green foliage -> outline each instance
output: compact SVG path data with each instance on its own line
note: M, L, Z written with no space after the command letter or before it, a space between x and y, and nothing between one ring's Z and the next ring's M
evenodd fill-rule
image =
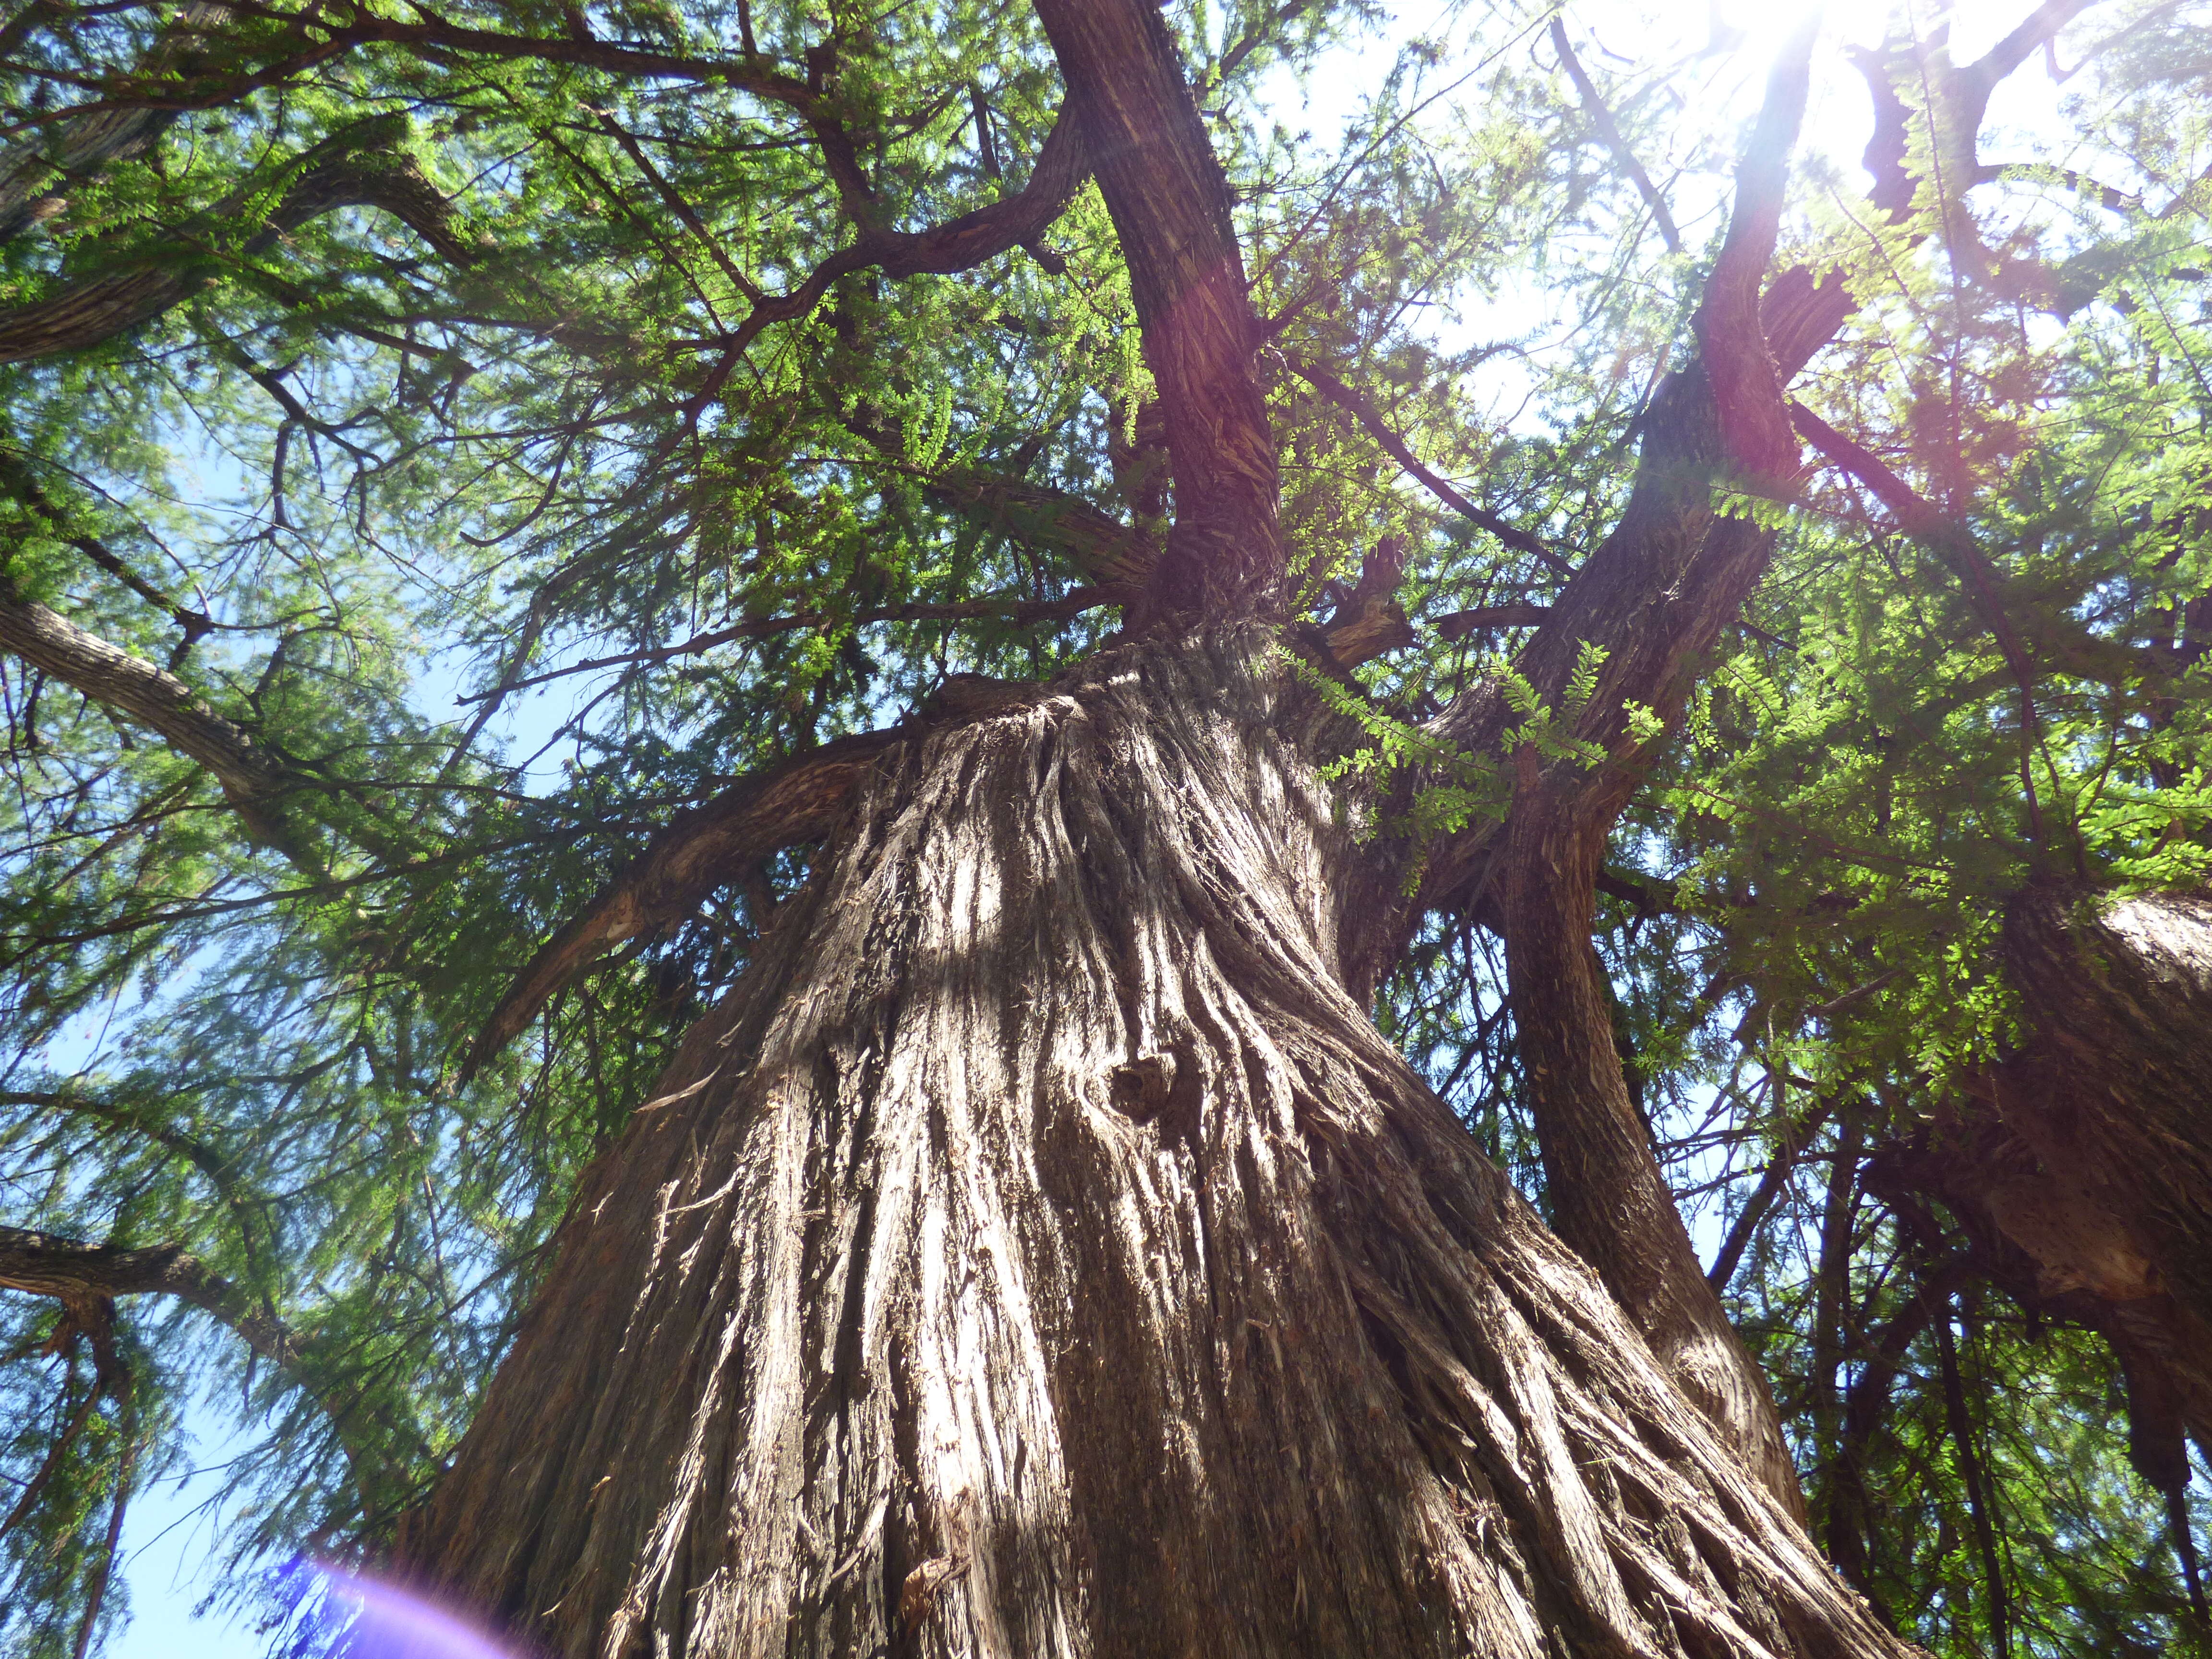
M99 1392L94 1343L46 1299L0 1296L0 1640L11 1653L70 1652L125 1616L116 1589L96 1596L118 1495L169 1466L187 1409L229 1420L258 1448L234 1469L231 1593L291 1550L374 1548L469 1422L585 1164L611 1143L689 1024L743 969L769 909L807 878L805 848L741 872L658 938L635 942L580 978L520 1042L465 1084L459 1059L512 976L675 813L759 768L920 708L949 675L1041 678L1081 659L1113 626L1111 607L1019 620L1093 580L1100 519L1158 532L1167 484L1127 274L1104 203L1087 188L1034 246L948 276L840 276L805 315L737 334L761 296L785 295L865 228L917 229L975 212L1021 185L1051 129L1060 88L1039 27L1012 0L944 0L918 9L477 0L437 9L364 0L386 38L335 46L335 14L246 7L193 38L182 6L31 7L0 23L1 174L56 143L58 111L152 79L180 94L160 101L137 146L50 178L36 222L0 244L0 321L88 284L173 269L195 284L180 302L79 349L0 368L0 588L160 667L252 738L293 785L277 808L288 845L244 829L206 770L143 726L0 657L0 1221L124 1245L183 1243L259 1316L282 1322L296 1360L255 1357L204 1312L118 1304L113 1350L131 1384ZM1641 787L1615 839L1596 933L1639 1106L1710 1256L1773 1163L1785 1177L1730 1283L1746 1329L1780 1380L1823 1526L1848 1472L1880 1522L1861 1528L1867 1583L1937 1651L1979 1654L1991 1633L1934 1324L1902 1344L1875 1434L1845 1445L1846 1408L1882 1338L1941 1265L1867 1182L1882 1145L1909 1136L2020 1035L1998 950L2002 901L2039 872L2199 884L2211 865L2212 392L2203 272L2209 58L2201 7L2117 4L2035 153L1911 216L1872 223L1845 168L1809 160L1793 203L1789 253L1847 273L1867 307L1796 390L1972 533L2011 630L2026 642L2029 684L2000 648L1986 606L1940 552L1902 535L1849 479L1819 471L1790 502L1723 482L1710 503L1780 537L1776 564L1680 711L1612 700L1586 644L1563 695L1546 696L1514 663L1512 637L1425 629L1349 682L1299 665L1346 733L1332 775L1371 832L1422 845L1504 817L1519 752L1578 776L1631 753ZM1410 486L1372 434L1283 365L1325 365L1365 398L1424 463L1573 559L1619 520L1652 392L1692 350L1692 324L1759 64L1707 42L1600 73L1626 140L1671 194L1686 250L1660 252L1638 195L1537 46L1548 9L1454 13L1445 39L1375 46L1368 4L1170 8L1231 181L1283 466L1301 618L1385 536L1408 549L1400 598L1416 623L1480 606L1542 605L1562 579ZM1989 1471L2016 1652L2149 1652L2187 1619L2166 1516L2127 1468L2108 1352L1961 1293L1954 1352ZM1466 916L1432 916L1385 987L1377 1019L1540 1202L1498 940ZM317 167L367 157L443 201L434 241L387 206L355 201L264 234ZM1430 724L1445 704L1489 695L1512 711L1504 753L1477 755ZM1358 68L1340 131L1304 131L1297 89ZM538 52L409 45L406 30L441 24L542 43ZM1908 162L1957 156L1914 83ZM832 175L823 128L845 130L866 197ZM811 89L810 110L759 89L747 63Z

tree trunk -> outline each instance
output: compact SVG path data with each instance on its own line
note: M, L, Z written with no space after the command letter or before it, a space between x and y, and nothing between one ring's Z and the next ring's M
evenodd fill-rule
M560 1655L1902 1655L1722 1444L1583 1264L1559 1244L1375 1028L1346 972L1391 894L1305 763L1310 702L1255 629L1117 647L1050 685L1006 688L997 710L899 744L859 787L806 893L792 900L741 986L690 1035L658 1093L586 1180L539 1298L441 1486L402 1531L401 1565L429 1588Z
M1801 1523L1808 1518L1804 1500L1767 1382L1738 1336L1704 1269L1657 1160L1649 1130L1632 1100L1613 1034L1601 964L1591 944L1595 880L1612 817L1577 811L1533 781L1516 801L1502 862L1501 900L1520 1053L1546 1174L1552 1219L1560 1236L1595 1271L1683 1391L1699 1407L1752 1473Z
M2187 891L2120 895L2054 884L2027 889L2007 907L2006 964L2033 1035L2022 1052L1971 1080L1976 1099L1917 1143L1885 1150L1871 1174L1886 1195L1938 1198L1960 1218L1972 1242L1975 1265L2026 1307L2100 1331L2111 1342L2128 1383L2131 1461L2161 1491L2178 1492L2190 1479L2184 1435L2212 1448L2212 896Z

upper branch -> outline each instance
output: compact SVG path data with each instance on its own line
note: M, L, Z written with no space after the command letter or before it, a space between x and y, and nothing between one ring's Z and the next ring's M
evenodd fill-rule
M1868 447L1841 433L1802 404L1792 402L1790 412L1798 428L1826 459L1857 478L1888 510L1903 531L1936 555L1960 581L1972 606L1990 631L2008 670L2020 686L2032 725L2039 659L2071 675L2112 686L2140 678L2160 680L2188 665L2157 650L2145 650L2096 634L2070 614L2048 606L2027 606L2021 617L2008 605L2003 582L1972 527L1924 498Z
M1030 179L1022 190L987 206L919 232L902 232L866 228L855 241L822 261L795 289L757 301L736 329L690 344L720 346L727 363L771 325L811 314L838 278L873 267L893 277L957 273L1036 241L1064 211L1091 174L1082 130L1064 107L1039 153Z
M1980 59L1937 74L1932 89L1938 124L1936 152L1954 176L1946 185L1955 209L1967 187L1981 181L1976 151L1979 127L1996 86L2094 0L2047 0ZM1769 289L1763 303L1763 325L1782 380L1786 386L1857 308L1861 300L1850 291L1844 271L1798 265L1784 273ZM1911 115L1892 78L1894 51L1860 49L1850 53L1867 82L1875 107L1875 127L1862 159L1874 182L1868 199L1893 225L1910 220L1921 183L1907 168ZM1971 227L1953 213L1954 232L1971 235Z
M1593 774L1563 762L1557 790L1589 834L1601 835L1634 787L1634 762L1644 748L1628 714L1632 703L1671 718L1680 706L1690 667L1737 611L1765 567L1775 536L1749 520L1716 513L1714 486L1734 475L1780 488L1795 471L1796 451L1778 372L1761 331L1760 280L1776 246L1790 151L1804 108L1813 36L1801 28L1779 58L1741 162L1729 230L1695 317L1699 359L1664 381L1645 420L1636 479L1620 521L1563 587L1516 659L1515 668L1547 702L1561 698L1593 647L1604 655L1595 687L1576 719L1574 735L1612 757ZM1463 904L1492 862L1497 831L1486 824L1465 830L1433 852L1420 892L1422 907ZM1434 722L1439 735L1477 752L1494 752L1516 716L1494 686L1464 696Z
M787 107L808 119L819 114L827 99L821 86L790 74L757 50L714 56L671 52L599 40L585 32L543 36L514 34L453 23L420 6L410 21L374 14L360 0L290 9L248 0L200 7L210 23L237 19L276 25L276 39L295 43L293 49L248 66L207 64L189 56L155 57L152 74L137 73L83 82L100 95L84 103L17 121L15 131L58 124L72 133L108 113L174 112L231 105L264 88L279 86L365 46L393 45L413 49L427 58L465 54L510 62L532 61L586 68L626 77L723 84Z
M1634 154L1601 94L1571 48L1561 18L1555 14L1550 23L1550 38L1595 130L1648 205L1669 252L1682 252L1681 238L1668 204Z
M1037 0L1037 11L1054 50L1128 264L1146 362L1158 388L1175 484L1176 519L1151 598L1163 612L1207 614L1267 607L1275 598L1285 562L1279 526L1279 462L1252 354L1259 339L1224 178L1184 78L1167 23L1149 0Z
M1336 376L1302 360L1285 359L1291 370L1354 417L1367 433L1407 473L1445 504L1514 550L1528 554L1559 574L1571 574L1569 563L1539 538L1480 507L1419 460L1411 449L1367 400Z
M258 257L309 221L344 206L375 206L389 211L417 232L437 252L456 264L470 264L483 252L455 234L447 203L410 160L385 147L402 122L379 119L334 136L298 159L293 176L258 222L240 221L270 195L257 179L243 185L173 234L134 252L122 269L82 280L42 301L0 313L0 365L88 348L169 310L216 278L226 262Z
M389 1470L383 1443L397 1440L408 1455L427 1461L434 1455L415 1430L390 1421L365 1401L357 1384L328 1374L326 1357L238 1286L209 1267L180 1245L171 1243L135 1249L92 1243L33 1230L0 1225L0 1288L58 1298L67 1306L101 1305L125 1296L167 1296L210 1315L307 1395L327 1416L365 1497Z
M1777 368L1767 345L1761 313L1761 287L1775 250L1786 192L1789 157L1807 102L1817 14L1795 36L1776 63L1759 119L1738 170L1736 200L1723 248L1704 290L1694 325L1729 462L1763 483L1777 483L1796 465L1797 452Z
M21 599L0 583L0 647L123 718L157 732L176 750L204 767L262 838L281 840L282 833L267 816L269 807L292 783L282 765L263 751L244 730L213 710L190 687L168 672L106 642L41 604Z

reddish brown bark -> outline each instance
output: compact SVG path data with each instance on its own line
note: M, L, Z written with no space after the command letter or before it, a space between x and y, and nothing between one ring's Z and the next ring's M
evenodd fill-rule
M1684 1389L1784 1504L1802 1516L1804 1507L1765 1380L1739 1340L1695 1253L1627 1091L1590 934L1601 860L1613 823L1638 786L1649 740L1635 734L1630 710L1640 704L1673 720L1698 664L1763 573L1774 545L1774 532L1716 509L1717 485L1785 492L1797 453L1778 375L1761 331L1759 289L1776 242L1788 154L1805 100L1811 37L1803 35L1779 66L1743 163L1731 228L1697 318L1700 358L1664 386L1650 412L1635 488L1621 521L1548 609L1515 667L1541 696L1557 704L1591 647L1604 653L1593 693L1571 721L1573 735L1607 757L1597 766L1520 745L1514 805L1503 831L1457 848L1430 874L1434 886L1475 878L1492 884L1504 934L1525 1086L1544 1158L1547 1194L1561 1237L1595 1267ZM1443 726L1476 752L1496 751L1514 715L1494 688L1446 716Z
M1974 1076L1947 1118L1918 1137L1884 1149L1869 1170L1869 1183L1910 1217L1931 1200L1947 1208L1966 1236L1972 1267L2036 1314L2097 1330L2109 1340L2128 1384L2131 1461L2160 1490L2177 1493L2189 1480L2185 1436L2212 1447L2212 898L2196 893L2111 894L2056 883L2024 890L2008 908L2005 958L2033 1036L2023 1052Z
M1170 1655L1900 1654L1681 1396L1597 1281L1553 1239L1374 1028L1345 978L1389 888L1301 755L1327 734L1263 631L1126 644L1050 685L1012 689L990 713L890 749L856 790L809 892L790 902L746 981L697 1030L623 1139L587 1177L543 1294L434 1499L405 1529L404 1558L418 1577L556 1653Z
M1128 264L1147 365L1158 387L1174 477L1175 522L1153 582L1154 608L1165 614L1232 614L1271 605L1285 565L1278 525L1279 465L1273 435L1252 358L1259 340L1225 181L1187 86L1167 24L1150 0L1041 0L1037 7L1084 125L1094 168Z

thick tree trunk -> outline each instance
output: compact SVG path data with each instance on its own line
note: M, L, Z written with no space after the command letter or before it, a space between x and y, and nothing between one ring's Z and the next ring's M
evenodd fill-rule
M2202 893L2155 892L2129 896L2050 884L2027 889L2008 906L2004 951L2033 1036L2023 1052L1972 1079L1978 1100L1915 1145L1886 1150L1872 1172L1887 1195L1939 1198L1966 1227L1976 1265L2026 1306L2102 1332L2111 1342L2128 1382L2131 1455L2141 1473L2163 1490L2177 1492L2189 1480L2185 1433L2212 1448L2212 898Z
M2056 1086L2010 1105L2005 1115L2050 1167L2099 1188L2104 1202L2141 1231L2165 1285L2202 1320L2212 1324L2212 894L2166 892L2123 896L2055 887L2030 889L2008 906L2005 937L2008 967L2038 1035L2039 1055Z
M690 1036L661 1089L586 1182L539 1300L441 1488L404 1530L401 1563L424 1583L562 1655L1705 1655L1901 1653L1682 1396L1588 1270L1556 1242L1375 1029L1341 969L1389 896L1300 756L1304 698L1252 631L1119 647L1053 685L1009 689L999 711L895 748L860 786L807 894L792 901L742 986Z

